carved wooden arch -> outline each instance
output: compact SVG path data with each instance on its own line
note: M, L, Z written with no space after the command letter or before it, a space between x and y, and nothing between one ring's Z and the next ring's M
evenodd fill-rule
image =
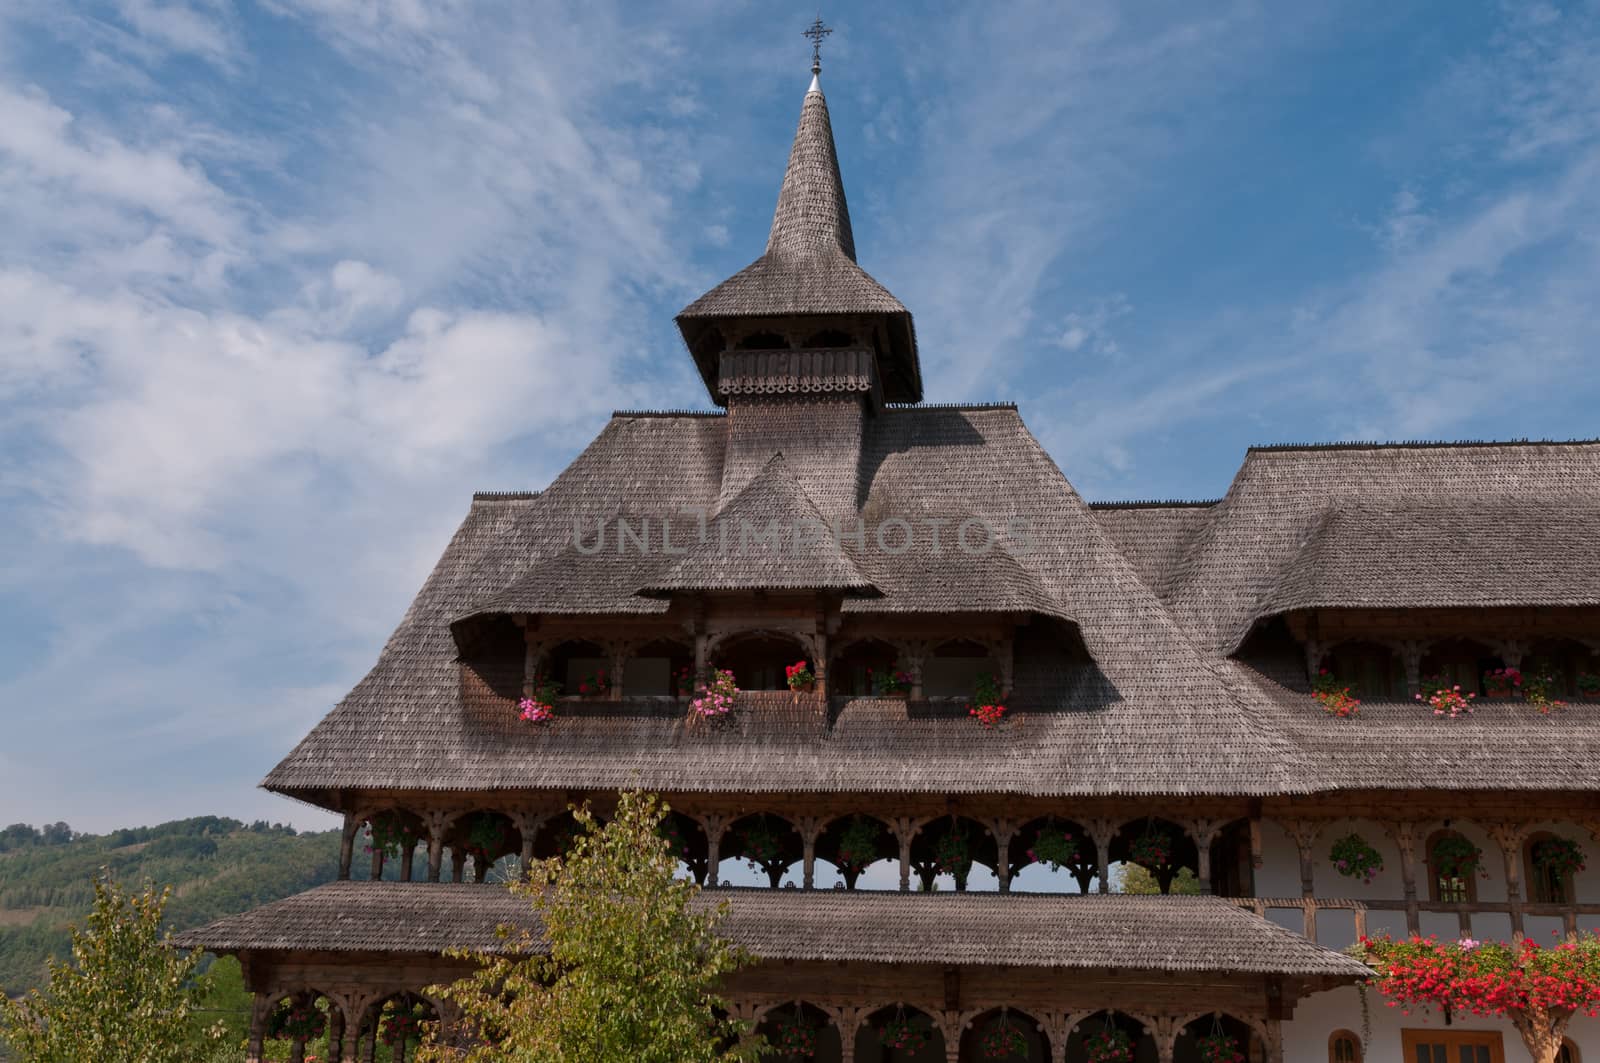
M816 662L818 642L815 632L767 626L720 630L706 636L705 656L708 667L713 666L712 658L730 641L751 637L766 637L793 641L801 644L806 649L809 659Z
M842 1039L844 1032L840 1020L840 1013L837 1007L818 1000L803 998L795 998L787 1000L778 1000L751 1004L752 1027L757 1026L770 1014L778 1009L799 1006L812 1008L822 1013L827 1017L829 1024L839 1031Z
M1270 1032L1264 1017L1240 1014L1232 1010L1211 1008L1180 1015L1176 1017L1176 1030L1181 1031L1197 1020L1210 1016L1230 1018L1245 1025L1260 1038L1264 1047L1270 1047L1272 1040Z
M1044 1036L1052 1049L1056 1046L1055 1036L1047 1020L1048 1012L1037 1012L1025 1007L1003 1003L970 1008L962 1012L960 1031L971 1029L977 1018L993 1013L996 1017L1016 1015L1022 1017Z

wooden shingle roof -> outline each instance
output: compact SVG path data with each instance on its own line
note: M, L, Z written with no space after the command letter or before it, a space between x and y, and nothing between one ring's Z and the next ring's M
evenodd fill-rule
M954 895L892 892L724 889L702 894L697 904L730 903L719 932L762 959L1128 970L1159 972L1254 974L1359 979L1371 973L1361 964L1215 897L967 893ZM500 887L468 884L336 882L175 937L175 945L221 952L292 950L428 954L463 948L493 953L505 948L495 929L502 924L537 928L529 902Z

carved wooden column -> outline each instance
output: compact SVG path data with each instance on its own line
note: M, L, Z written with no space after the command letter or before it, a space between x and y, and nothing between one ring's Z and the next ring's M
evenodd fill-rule
M343 1057L342 1053L345 1022L342 1010L336 1006L330 1006L328 1017L328 1055L329 1063L342 1063Z
M330 1006L340 1008L344 1015L344 1025L341 1058L355 1063L359 1058L361 1019L367 1003L365 996L357 993L329 994Z
M611 701L620 701L623 695L626 662L632 650L632 643L619 640L607 643L606 648L608 652L610 671L607 698Z
M276 1002L270 1001L266 994L258 992L253 995L248 1035L245 1063L261 1063L264 1051L264 1044L267 1019L271 1009Z
M428 836L428 864L427 881L438 882L441 874L444 834L448 823L447 814L442 811L430 811L426 817Z
M822 817L814 816L803 816L796 819L795 826L801 836L803 848L803 867L802 888L806 890L814 890L814 871L816 843L824 826Z
M1179 1016L1169 1015L1157 1015L1148 1017L1148 1029L1156 1045L1158 1056L1158 1063L1172 1063L1174 1055L1176 1037L1183 1027L1183 1021Z
M708 888L715 888L721 885L719 870L720 844L723 836L731 822L729 814L710 813L699 817L707 842L707 873L706 880Z
M1526 641L1513 638L1492 641L1491 646L1502 659L1504 668L1520 669L1522 662L1527 653L1529 647Z
M911 858L912 841L919 828L916 820L910 817L895 817L889 823L899 842L899 887L902 892L910 891Z
M530 877L534 856L534 848L538 832L551 815L547 813L521 811L510 814L512 821L519 834L520 842L519 859L521 863L521 876L525 881Z
M1418 839L1418 824L1408 821L1397 821L1388 825L1389 832L1400 851L1402 876L1407 919L1408 935L1420 935L1420 912L1417 887L1415 850Z
M1075 1013L1058 1011L1047 1011L1041 1017L1040 1025L1048 1040L1050 1054L1049 1063L1067 1063L1067 1043L1074 1028L1081 1017Z
M694 689L698 691L706 686L709 682L708 637L702 629L694 634L694 677L693 681Z
M382 1010L381 1007L374 1012L372 1029L365 1043L365 1063L377 1063L377 1052L379 1040L379 1028L381 1024Z
M946 1063L960 1063L960 1048L963 1031L968 1017L958 1010L943 1010L935 1013L935 1024L941 1033L944 1043Z
M451 857L452 875L451 879L452 883L462 883L464 879L465 859L463 854L452 849Z
M1486 832L1501 850L1504 865L1510 922L1514 941L1520 941L1524 936L1524 923L1522 883L1521 878L1522 866L1520 856L1522 832L1518 824L1507 822L1494 822L1485 825ZM1464 928L1463 936L1468 936L1470 932L1470 927Z
M354 840L359 828L359 822L355 813L346 811L341 839L340 860L338 879L343 880L350 880L352 870Z
M535 625L537 621L531 621L527 618L519 618L518 623L523 627L524 647L523 680L522 689L524 697L533 697L535 681L542 663L545 645L538 635Z
M1008 637L997 642L993 651L997 661L1003 698L1008 699L1012 697L1014 678L1014 638Z
M855 1042L858 1030L872 1010L866 1006L841 1006L832 1012L839 1034L841 1047L841 1063L854 1063Z
M898 648L903 669L911 678L910 700L919 701L924 698L923 683L923 664L928 649L925 643L918 641L899 643Z
M1316 941L1316 916L1313 857L1315 844L1321 825L1313 821L1293 820L1282 823L1285 829L1297 846L1301 881L1304 919L1303 930L1305 936L1312 941Z
M1022 825L1016 821L1008 818L996 818L988 824L997 846L996 876L998 880L1000 892L1009 892L1011 875L1010 854L1010 845Z
M417 839L406 833L402 833L402 850L400 856L400 879L403 883L412 881L413 875L414 859Z
M1224 822L1221 818L1193 819L1184 824L1197 846L1197 872L1199 880L1199 887L1202 894L1209 894L1213 892L1211 868L1211 846Z
M372 851L370 880L377 881L382 879L385 859L385 855L382 849L375 844Z
M1314 685L1321 670L1321 663L1329 649L1329 645L1323 641L1314 637L1307 638L1304 644L1305 661L1308 681Z
M1119 830L1117 821L1107 818L1091 819L1083 825L1096 848L1098 891L1103 894L1110 892L1109 871L1109 849Z
M305 1056L306 1038L302 1036L296 1036L291 1039L288 1056L289 1063L305 1063Z
M1265 1055L1265 1063L1285 1063L1284 1047L1281 1021L1274 1018L1269 1018L1264 1021L1265 1031L1264 1041Z
M1406 679L1408 696L1413 696L1420 692L1421 662L1427 643L1421 640L1402 640L1393 644L1401 659Z

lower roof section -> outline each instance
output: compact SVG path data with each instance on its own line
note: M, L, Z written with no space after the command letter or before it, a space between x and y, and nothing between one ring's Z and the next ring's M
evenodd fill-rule
M731 904L721 932L762 959L1267 975L1357 980L1370 974L1366 967L1217 897L881 892L721 889L701 894L699 904ZM267 906L177 935L175 944L221 952L337 952L437 954L454 947L493 953L505 946L495 929L504 923L531 927L536 921L527 900L493 885L377 882L335 882Z

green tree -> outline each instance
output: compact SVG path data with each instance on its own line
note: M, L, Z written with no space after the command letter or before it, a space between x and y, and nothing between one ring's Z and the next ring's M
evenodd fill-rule
M1156 895L1162 893L1154 875L1144 867L1130 862L1121 865L1119 893L1138 895ZM1200 882L1191 869L1185 867L1179 869L1172 881L1170 893L1176 895L1200 895Z
M0 994L0 1036L23 1063L200 1063L215 1058L216 1043L224 1036L220 1027L196 1033L191 1015L208 986L194 975L203 955L198 951L183 955L167 946L161 920L170 891L147 887L139 894L128 893L107 875L95 881L93 906L86 928L71 931L71 962L50 961L48 988L11 1001Z
M716 988L722 978L748 962L748 956L715 933L726 905L711 909L691 904L699 890L693 881L675 878L676 859L657 829L669 809L652 795L622 794L615 819L601 827L585 807L574 812L582 828L566 858L536 864L530 884L511 884L512 892L527 898L544 931L540 939L525 929L501 928L510 955L472 957L481 963L476 973L438 991L461 1007L466 1028L487 1043L449 1048L432 1037L419 1054L419 1063L609 1063L622 1060L659 1063L756 1059L760 1042L735 1043L742 1027L727 1018Z

